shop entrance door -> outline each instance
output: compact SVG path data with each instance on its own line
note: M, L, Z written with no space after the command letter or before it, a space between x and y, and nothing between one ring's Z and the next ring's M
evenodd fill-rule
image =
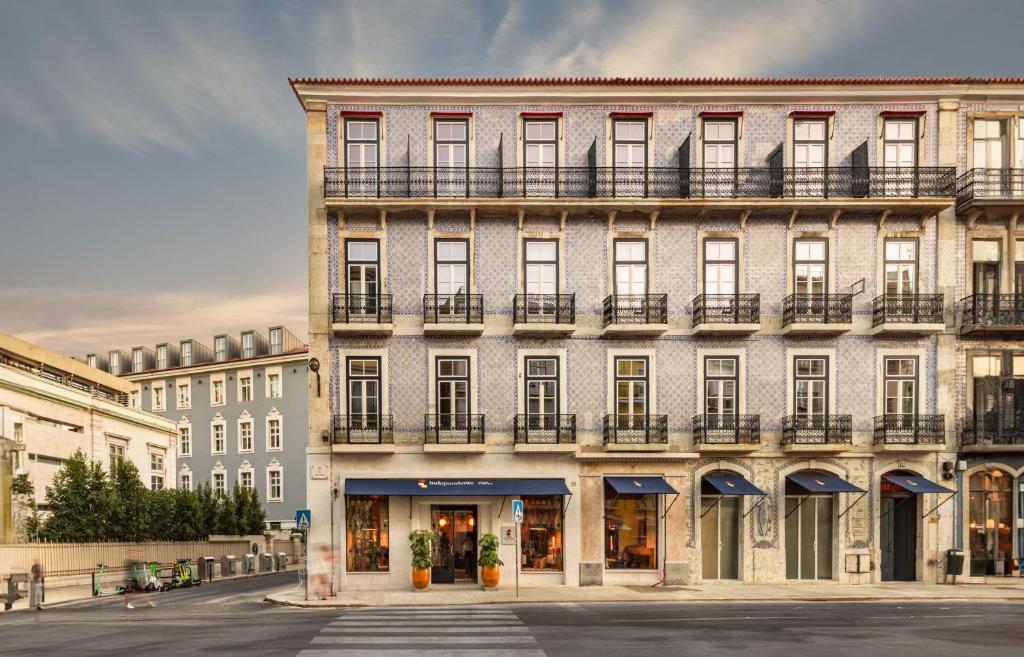
M701 499L701 526L702 578L708 580L734 580L739 578L739 553L740 497L732 495L719 497L704 495Z
M882 494L881 502L882 581L916 581L917 508L916 499L908 495Z
M787 495L785 503L786 569L787 579L826 580L832 579L834 532L834 495L799 496Z
M432 505L431 510L431 528L435 535L433 547L433 563L431 581L435 584L453 583L457 581L477 582L477 549L476 506L458 506Z

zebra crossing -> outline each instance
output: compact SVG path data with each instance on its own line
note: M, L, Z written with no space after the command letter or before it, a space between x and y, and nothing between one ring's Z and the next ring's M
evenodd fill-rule
M297 657L547 657L527 627L511 608L484 606L452 607L428 607L364 608L347 611L325 627L312 639L309 647L299 652Z

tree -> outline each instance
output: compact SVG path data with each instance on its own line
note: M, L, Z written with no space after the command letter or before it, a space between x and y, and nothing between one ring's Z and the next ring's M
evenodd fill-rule
M108 487L102 467L97 463L89 464L82 450L77 450L58 470L46 492L46 498L50 513L41 532L42 537L52 541L69 542L87 542L104 539L106 535L105 525L108 519L110 503Z
M235 504L231 493L229 492L218 496L217 501L217 511L215 523L216 530L215 534L226 535L234 535L238 533L237 520L235 509Z
M35 488L26 472L13 477L11 484L11 493L15 511L15 525L17 529L18 540L28 542L38 540L40 524L37 506L34 498Z
M199 486L197 496L197 501L200 506L201 511L200 516L201 521L200 525L202 538L206 539L209 535L217 533L216 516L217 518L217 496L214 495L210 484L207 482Z
M177 521L175 513L176 507L173 490L168 489L146 490L143 495L144 523L146 530L145 538L149 540L171 540L176 530Z
M204 533L203 518L203 510L196 493L190 490L178 489L174 491L175 511L175 526L173 534L175 540L205 540L208 535Z
M259 497L258 491L254 487L249 493L249 505L245 525L246 529L245 533L252 535L261 534L264 532L266 520L264 509Z
M111 503L111 511L109 521L109 538L122 541L135 542L143 540L152 533L147 524L150 516L146 511L146 495L148 491L141 480L136 466L126 459L116 459L112 465L110 473Z

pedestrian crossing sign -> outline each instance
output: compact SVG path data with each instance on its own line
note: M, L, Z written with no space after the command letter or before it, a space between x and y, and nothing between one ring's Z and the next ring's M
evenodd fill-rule
M300 529L309 529L311 522L311 513L309 509L296 510L295 521L296 527Z
M512 504L513 516L516 523L522 523L524 519L524 505L522 500L513 500Z

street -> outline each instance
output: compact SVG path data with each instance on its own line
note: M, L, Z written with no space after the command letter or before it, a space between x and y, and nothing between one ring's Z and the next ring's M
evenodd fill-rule
M56 606L37 613L28 611L0 615L0 638L3 655L198 655L202 654L303 657L525 657L652 655L755 655L852 657L894 651L931 657L1016 654L1024 641L1024 628L1019 621L1022 605L972 602L901 603L704 603L552 604L461 607L401 607L318 610L278 606L262 601L266 592L293 584L294 573L217 583L152 596L157 608L124 609L122 598L105 598Z

